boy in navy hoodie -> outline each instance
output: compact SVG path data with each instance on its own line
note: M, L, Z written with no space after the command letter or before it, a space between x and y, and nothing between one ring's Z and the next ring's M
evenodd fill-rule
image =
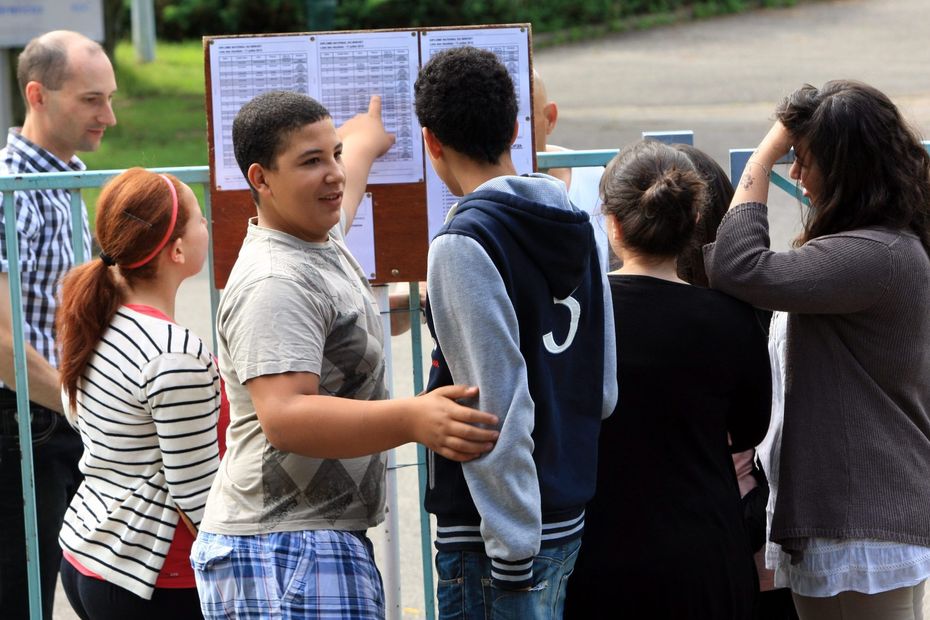
M517 103L513 83L505 67L493 53L465 46L437 53L422 69L415 84L416 110L432 165L453 194L462 196L429 248L427 321L435 343L429 389L460 382L480 386L478 408L498 415L500 435L495 450L465 465L431 454L426 509L437 516L437 559L440 618L561 618L566 581L576 558L584 523L584 507L595 490L597 439L601 421L616 405L616 355L610 296L588 215L570 204L563 182L543 174L516 176L509 149L517 133Z

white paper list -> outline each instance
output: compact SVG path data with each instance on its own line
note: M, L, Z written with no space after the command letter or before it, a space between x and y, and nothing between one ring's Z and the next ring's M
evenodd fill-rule
M217 190L248 189L248 185L235 160L232 142L232 124L241 107L257 95L273 90L287 90L312 96L318 89L315 72L310 70L316 56L315 51L316 44L308 36L287 36L283 37L269 37L214 39L210 42L210 52L214 157Z
M382 118L386 131L395 135L396 142L388 152L374 162L368 180L369 184L406 183L418 183L424 180L423 147L413 105L413 85L417 75L419 63L417 31L400 31L319 35L320 100L333 116L337 127L357 114L367 111L371 95L380 95L382 100Z
M416 183L424 180L424 166L422 144L413 106L413 85L419 66L419 39L417 31L398 31L291 36L218 38L210 41L212 109L217 190L247 189L247 184L236 163L232 146L231 129L234 118L244 104L259 94L272 90L286 90L303 93L320 101L330 111L336 126L367 110L371 95L380 95L382 99L382 117L386 130L396 136L396 142L386 154L374 162L368 180L370 184Z

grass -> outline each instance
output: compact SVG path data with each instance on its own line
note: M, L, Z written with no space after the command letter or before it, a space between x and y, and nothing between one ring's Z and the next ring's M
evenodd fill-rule
M79 154L91 170L123 169L135 166L154 167L207 165L208 159L204 89L205 85L202 46L200 40L180 43L158 42L155 62L143 64L136 61L134 47L128 42L119 43L116 52L116 75L118 88L113 105L118 124L107 130L100 148L96 152ZM89 189L82 192L92 218L99 190ZM202 194L199 188L194 188L201 202Z

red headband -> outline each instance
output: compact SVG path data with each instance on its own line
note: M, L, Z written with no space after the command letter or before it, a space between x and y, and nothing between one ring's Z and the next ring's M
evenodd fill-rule
M178 197L176 189L173 183L164 174L158 174L169 187L172 199L172 211L170 221L165 236L151 253L141 260L135 263L125 266L125 268L130 269L141 267L153 259L164 247L170 239L176 223L178 211Z

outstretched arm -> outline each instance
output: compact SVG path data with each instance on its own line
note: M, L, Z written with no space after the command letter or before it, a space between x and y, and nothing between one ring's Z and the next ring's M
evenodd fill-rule
M343 143L343 160L346 170L346 182L343 196L342 207L345 214L344 232L348 232L352 224L358 207L366 188L371 167L375 159L387 152L395 142L395 136L386 132L383 125L381 113L382 105L380 95L371 96L368 111L357 115L343 124L336 130Z
M456 403L455 399L474 398L478 389L461 386L449 386L418 397L390 400L368 401L318 395L319 375L307 372L291 372L257 377L246 383L262 428L270 443L280 450L318 458L352 458L380 452L413 441L423 444L446 458L459 461L471 460L492 449L498 432L479 428L478 424L493 426L498 422L495 416Z

